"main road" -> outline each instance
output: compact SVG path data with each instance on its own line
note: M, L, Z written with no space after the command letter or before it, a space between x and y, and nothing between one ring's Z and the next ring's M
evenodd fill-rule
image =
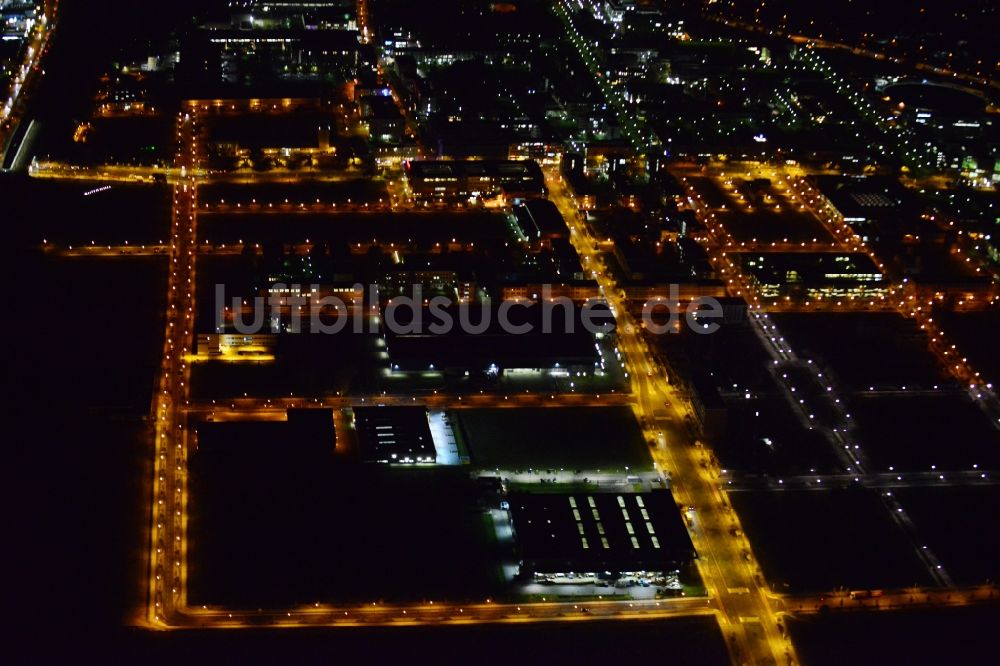
M172 623L177 609L184 606L186 591L186 474L187 434L183 410L189 396L189 365L186 357L191 353L194 325L197 190L196 179L188 173L198 162L198 122L194 110L179 115L177 129L178 151L176 163L184 179L174 185L165 336L160 380L153 400L154 438L154 464L150 537L149 587L146 621L159 628Z
M780 623L777 611L781 606L780 599L769 593L738 520L707 461L708 453L700 443L694 440L684 426L691 416L691 408L668 383L647 346L642 326L631 318L618 285L603 266L597 243L557 170L549 168L545 173L550 199L557 205L570 228L572 241L586 268L592 271L616 315L619 345L625 356L626 375L631 381L637 411L650 440L656 442L651 448L656 467L669 475L674 496L686 506L692 540L699 554L699 571L710 595L718 604L723 628L734 662L760 664L797 663L794 649Z

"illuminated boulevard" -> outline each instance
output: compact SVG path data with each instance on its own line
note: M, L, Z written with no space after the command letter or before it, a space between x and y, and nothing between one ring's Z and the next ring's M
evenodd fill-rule
M196 180L192 177L174 186L165 335L161 375L154 398L153 411L155 440L150 537L150 558L147 620L157 626L173 623L177 609L183 608L185 599L186 542L184 538L186 526L186 458L187 436L180 408L187 402L189 367L185 358L191 351L194 326L194 292ZM183 114L179 119L177 131L178 151L177 164L184 172L197 163L197 121L193 115Z
M639 326L635 324L619 294L620 290L601 266L595 242L560 178L550 170L547 180L550 196L570 226L573 242L586 268L593 270L617 317L619 340L637 404L636 409L647 431L647 439L655 443L651 451L657 468L669 474L675 499L687 506L689 515L693 514L691 536L699 555L698 568L710 596L718 604L722 626L734 663L796 663L792 645L780 628L775 606L776 598L771 598L745 537L731 537L731 529L738 527L738 519L706 463L708 454L699 442L692 441L683 424L691 409L668 384L651 359Z

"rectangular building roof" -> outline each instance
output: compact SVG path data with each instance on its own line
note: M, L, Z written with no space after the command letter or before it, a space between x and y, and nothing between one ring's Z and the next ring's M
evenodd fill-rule
M665 571L690 561L697 555L669 490L642 493L514 493L509 499L517 542L525 566L535 573L608 572Z
M513 209L519 226L523 234L531 239L548 238L568 238L569 230L564 219L555 204L545 199L530 199Z
M520 304L509 309L509 321L515 326L530 326L530 331L519 333L505 330L501 323L497 306L486 308L480 304L462 304L462 308L468 308L467 314L460 315L457 307L445 308L454 322L449 331L437 333L431 327L440 323L440 319L428 309L422 311L418 329L401 333L391 331L396 324L405 327L412 321L412 309L402 306L393 316L394 326L387 326L386 342L391 364L397 370L484 370L493 364L499 369L537 369L586 365L593 366L599 359L594 337L584 326L581 309L575 306L570 313L571 331L565 324L567 320L564 307L557 303L552 310L550 332L546 332L541 304L535 303L530 306ZM606 306L594 306L591 321L614 323L613 317ZM487 319L491 324L481 333L465 332L460 322L465 321L474 327Z
M423 180L429 178L449 178L458 179L487 177L506 183L529 182L544 186L544 177L538 164L532 160L414 160L406 163L405 167L408 177L415 180Z
M363 460L370 462L397 463L435 463L436 453L427 417L427 410L422 407L355 407L353 411Z

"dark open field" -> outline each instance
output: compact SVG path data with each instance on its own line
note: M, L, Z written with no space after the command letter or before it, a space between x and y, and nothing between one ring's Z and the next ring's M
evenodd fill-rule
M1000 469L1000 431L990 424L987 416L965 396L956 395L858 398L852 401L850 412L858 427L858 442L868 457L872 471L888 471L891 466L896 470L929 471L933 465L939 470L971 470L975 464L984 469Z
M194 364L192 368L192 394L194 398L206 400L247 396L254 397L310 396L340 393L370 394L378 389L381 369L387 366L378 361L375 336L364 334L355 335L346 329L341 334L333 335L288 334L281 337L277 347L274 361L230 363L214 361Z
M942 488L903 489L893 491L916 525L917 529L951 576L959 585L977 585L989 580L995 583L1000 580L1000 560L995 556L1000 550L1000 535L994 526L1000 511L1000 489L996 486L969 486Z
M808 313L770 315L780 332L800 355L818 362L833 374L836 381L849 390L865 390L872 388L930 387L947 383L948 379L936 359L927 348L925 336L912 321L891 313Z
M846 663L863 664L908 664L926 666L945 664L976 666L995 660L995 630L1000 620L1000 611L995 607L933 609L912 611L837 613L800 618L789 622L794 643L803 662L817 666L841 666Z
M1000 311L994 309L980 312L944 313L938 316L938 321L947 337L969 361L976 370L982 373L983 379L1000 387L1000 356L995 347L995 341L1000 338Z
M765 397L745 399L738 396L726 401L729 409L725 434L713 448L723 468L747 472L776 475L834 472L841 471L842 466L833 451L831 445L818 430L809 430L801 423L784 397L774 394Z
M840 586L863 589L903 587L930 583L930 577L904 535L894 523L876 493L856 490L808 491L742 492L730 495L769 584L778 592L828 591Z
M156 244L168 241L170 220L171 190L166 185L124 184L90 181L60 181L37 179L25 179L17 184L18 197L10 200L13 207L32 222L23 231L26 241L40 247L44 240L59 247L89 245ZM109 185L109 189L96 191Z
M15 419L1 474L6 532L4 562L9 575L4 590L5 606L18 615L7 645L9 663L42 662L49 650L75 652L82 645L104 645L146 600L142 589L146 494L150 437L146 424L164 330L160 313L165 293L165 259L57 260L31 255L18 257L17 267L32 278L33 287L51 296L24 300L16 315L25 322L15 337L16 351L8 361L8 381L13 390L6 406ZM68 600L78 612L64 612L63 600ZM26 650L21 662L17 656L22 639Z
M716 386L722 391L734 391L769 392L775 390L774 381L768 369L771 359L761 341L750 326L723 326L713 335L684 334L678 335L646 336L650 343L661 347L663 353L672 365L680 371L687 371L679 366L682 362L689 361L690 371L708 372Z
M46 136L41 143L39 158L43 160L51 159L70 164L85 165L131 165L150 166L166 164L172 159L175 147L174 118L169 113L156 116L130 116L110 118L94 117L89 120L91 128L85 142L75 142L73 136L74 126L64 126Z
M192 504L189 597L192 603L224 604L239 607L284 607L321 601L364 602L379 600L465 599L482 601L500 591L501 581L492 527L476 506L474 488L466 473L443 469L398 470L302 459L287 453L279 443L265 442L234 442L226 450L192 455Z

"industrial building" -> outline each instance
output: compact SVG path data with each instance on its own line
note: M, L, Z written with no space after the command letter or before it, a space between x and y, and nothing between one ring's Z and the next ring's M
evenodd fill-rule
M416 160L404 163L404 174L413 197L418 200L437 200L480 198L490 198L503 195L509 198L537 196L546 196L543 172L537 163L531 160L479 161L474 160L462 161L441 160L435 161Z
M566 223L555 204L545 199L530 199L525 202L514 207L514 214L519 230L524 237L533 242L542 241L550 242L556 239L569 239L569 230Z
M671 494L667 489L641 493L612 492L574 493L513 493L508 499L523 576L532 576L536 582L569 582L589 583L597 581L637 583L661 579L698 557Z
M594 333L588 332L584 317L598 325L606 325L609 331L598 335L612 335L614 324L613 316L606 305L597 304L587 309L560 303L552 304L548 326L543 304L518 304L503 311L511 326L503 325L500 306L471 303L438 310L427 308L415 315L410 307L398 309L385 329L385 340L392 373L442 373L454 375L471 374L493 376L505 376L529 373L559 376L589 376L603 373L603 364ZM453 325L443 328L441 314L449 318Z
M882 273L869 256L861 253L770 253L766 255L738 253L732 254L763 298L789 297L814 299L833 298L865 298L880 297L887 293L888 285Z
M396 407L379 406L375 407L357 407L353 409L355 426L358 436L362 459L367 462L375 462L389 464L433 464L436 460L436 451L428 420L427 410L423 407Z

